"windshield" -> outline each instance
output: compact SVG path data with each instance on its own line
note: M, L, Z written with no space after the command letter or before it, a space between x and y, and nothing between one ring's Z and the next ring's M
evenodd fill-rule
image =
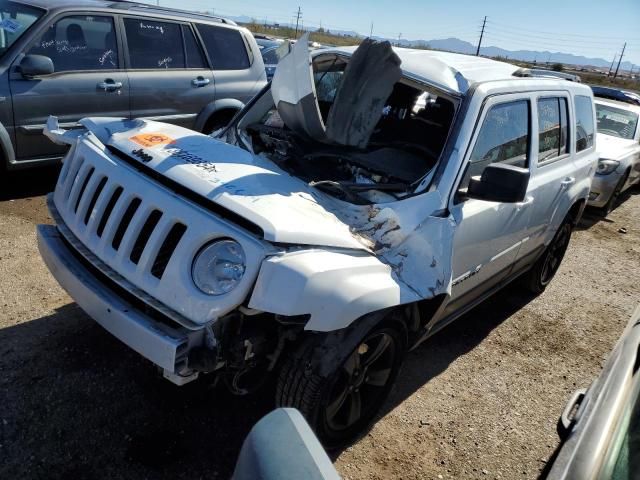
M262 50L261 52L263 59L264 64L267 65L274 65L278 63L279 59L275 47L270 47L270 48Z
M638 114L627 110L606 105L596 103L597 131L604 134L614 136L625 139L632 139L634 138L638 122Z
M0 0L0 55L4 54L26 31L30 27L40 18L44 15L45 11L38 8L25 5L4 0Z
M240 123L241 137L249 143L253 152L267 157L285 170L312 185L351 203L376 203L389 202L403 198L411 192L420 180L431 174L442 151L454 118L455 108L454 100L433 89L404 78L389 83L389 94L383 93L379 103L362 114L358 125L364 124L364 114L372 118L369 138L354 146L340 138L327 140L331 130L331 122L336 120L336 112L343 111L337 121L352 114L359 106L357 102L340 100L341 92L345 87L349 59L331 54L317 56L313 61L311 73L318 113L327 133L311 127L309 116L303 116L304 125L295 123L296 116L290 114L291 107L284 100L285 108L275 108L271 94L259 100Z

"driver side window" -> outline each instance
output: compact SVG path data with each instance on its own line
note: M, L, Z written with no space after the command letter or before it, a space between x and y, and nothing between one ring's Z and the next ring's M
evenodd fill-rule
M481 176L485 168L492 163L503 163L519 167L526 168L530 165L528 155L530 139L530 127L529 100L518 100L511 102L498 104L491 107L484 119L470 157L470 162L460 188L467 188L470 178L474 176Z
M109 16L75 15L62 18L51 25L46 30L32 45L27 53L48 56L53 61L55 72L74 71L109 70L118 69L118 51L113 18Z

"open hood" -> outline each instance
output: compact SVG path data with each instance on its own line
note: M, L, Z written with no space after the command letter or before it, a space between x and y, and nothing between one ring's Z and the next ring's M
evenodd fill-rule
M368 250L367 241L351 231L350 226L331 212L340 208L340 202L314 189L301 180L278 168L273 162L207 136L182 127L146 120L127 120L111 118L88 118L80 121L101 144L111 146L123 154L255 224L264 232L264 238L271 242ZM74 143L79 134L78 130L65 131L58 128L55 119L50 119L45 133L57 143Z
M291 130L320 142L365 148L382 114L385 103L402 74L400 66L401 60L393 51L390 43L365 39L349 59L333 101L325 124L319 106L312 61L308 46L309 34L305 34L295 45L289 54L279 62L271 84L271 91L275 105L282 120ZM317 73L322 79L323 70Z

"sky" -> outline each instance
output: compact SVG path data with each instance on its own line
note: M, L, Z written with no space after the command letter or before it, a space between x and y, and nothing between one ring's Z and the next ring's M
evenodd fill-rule
M410 40L456 37L477 44L483 19L487 15L486 31L482 46L496 46L510 50L548 50L613 60L615 54L619 54L626 40L627 46L623 59L640 65L640 0L517 0L511 1L479 0L372 0L365 2L338 0L159 0L161 6L212 12L222 16L247 15L261 21L288 23L295 22L295 14L300 6L304 25L331 29L352 30L368 36L373 22L373 34L390 38L402 38ZM146 0L147 4L158 0Z

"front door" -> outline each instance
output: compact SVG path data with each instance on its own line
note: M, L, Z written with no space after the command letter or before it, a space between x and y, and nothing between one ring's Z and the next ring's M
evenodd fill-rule
M531 204L530 197L520 203L504 203L465 198L460 194L450 209L458 225L455 231L453 246L453 278L451 298L444 312L444 316L458 312L509 275L521 244L525 239ZM479 125L472 143L473 147L465 160L466 169L456 190L464 193L472 176L480 176L487 165L498 162L530 169L531 146L530 138L531 108L529 99L514 95L500 95L492 98L485 103Z
M215 100L215 87L212 74L190 24L186 23L152 20L140 17L126 17L123 19L128 55L128 73L131 85L131 113L134 118L143 117L174 124L192 129L197 116L204 107Z
M55 70L53 74L31 79L24 78L19 72L18 65L22 56L18 57L11 69L10 84L16 130L16 157L20 160L61 156L66 148L54 144L41 133L49 115L57 116L61 125L73 128L82 117L97 116L129 117L129 87L127 77L121 66L114 17L107 15L80 15L76 14L57 18L35 37L24 53L42 55L52 58Z

